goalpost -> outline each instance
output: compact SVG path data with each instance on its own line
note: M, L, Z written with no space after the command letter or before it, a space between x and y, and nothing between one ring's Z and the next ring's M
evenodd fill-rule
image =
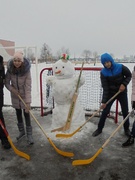
M82 73L82 74L85 78L85 84L79 88L79 96L78 96L80 103L82 106L85 112L85 116L86 115L90 116L92 114L100 108L102 95L102 90L100 78L100 70L103 68L97 67L84 67ZM52 91L51 87L46 84L46 77L52 75L52 69L51 67L49 68L44 68L40 73L40 92L41 110L41 116L44 116L50 113L52 113L52 109L54 108L55 104L54 105L55 99L53 102ZM109 116L114 118L115 120L115 122L117 122L118 104L117 100L113 105ZM81 69L81 67L75 67L76 73L78 76ZM100 113L97 115L100 116Z

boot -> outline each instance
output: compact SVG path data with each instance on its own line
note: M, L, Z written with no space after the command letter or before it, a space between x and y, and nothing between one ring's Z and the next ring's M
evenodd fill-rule
M129 129L126 129L125 131L125 135L128 137L132 136L131 135L131 133Z
M18 140L19 140L25 136L24 124L22 123L18 123L19 134L18 137L15 138Z
M8 139L1 139L1 143L4 149L10 149L11 147L10 143L9 143Z
M126 142L121 145L124 147L129 146L133 144L134 144L134 138L131 134L130 136Z
M34 144L34 141L32 135L32 126L26 126L27 135L28 143L28 144L32 144L30 145Z
M93 132L92 136L94 137L97 136L102 133L102 130L98 129L97 130Z

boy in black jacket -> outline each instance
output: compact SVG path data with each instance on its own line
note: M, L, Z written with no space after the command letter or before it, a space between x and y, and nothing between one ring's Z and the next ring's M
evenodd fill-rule
M101 55L101 63L102 63L104 67L101 71L101 81L103 89L103 92L101 109L103 109L102 114L99 121L97 130L92 134L94 137L99 135L104 127L106 118L110 111L112 105L115 100L117 99L119 102L120 103L123 116L124 120L128 113L128 103L127 90L127 86L129 83L131 79L132 75L129 69L125 66L121 64L117 63L115 63L113 58L108 53L104 53L106 54ZM130 136L129 124L129 120L128 118L124 124L124 127L125 135ZM111 97L115 95L119 90L120 92L121 93L108 104L106 106L106 103Z
M4 98L3 93L4 84L5 76L5 71L3 63L3 58L0 54L0 118L4 126L5 126L5 124L2 110ZM7 138L1 126L0 127L0 135L1 143L4 149L10 149L11 147L10 143L9 143Z

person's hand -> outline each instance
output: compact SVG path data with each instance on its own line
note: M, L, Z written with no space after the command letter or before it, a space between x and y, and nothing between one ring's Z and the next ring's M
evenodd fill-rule
M15 94L16 95L20 94L19 93L18 90L17 90L13 87L12 86L11 92Z
M125 86L122 84L121 83L119 90L119 91L123 92L125 90Z
M106 104L105 103L101 103L103 104L99 107L102 109L106 108Z
M25 112L28 113L31 108L29 103L26 103Z

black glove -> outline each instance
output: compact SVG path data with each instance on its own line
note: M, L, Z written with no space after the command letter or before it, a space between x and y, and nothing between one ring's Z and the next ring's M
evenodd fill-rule
M135 109L135 101L133 101L132 104L132 108Z

